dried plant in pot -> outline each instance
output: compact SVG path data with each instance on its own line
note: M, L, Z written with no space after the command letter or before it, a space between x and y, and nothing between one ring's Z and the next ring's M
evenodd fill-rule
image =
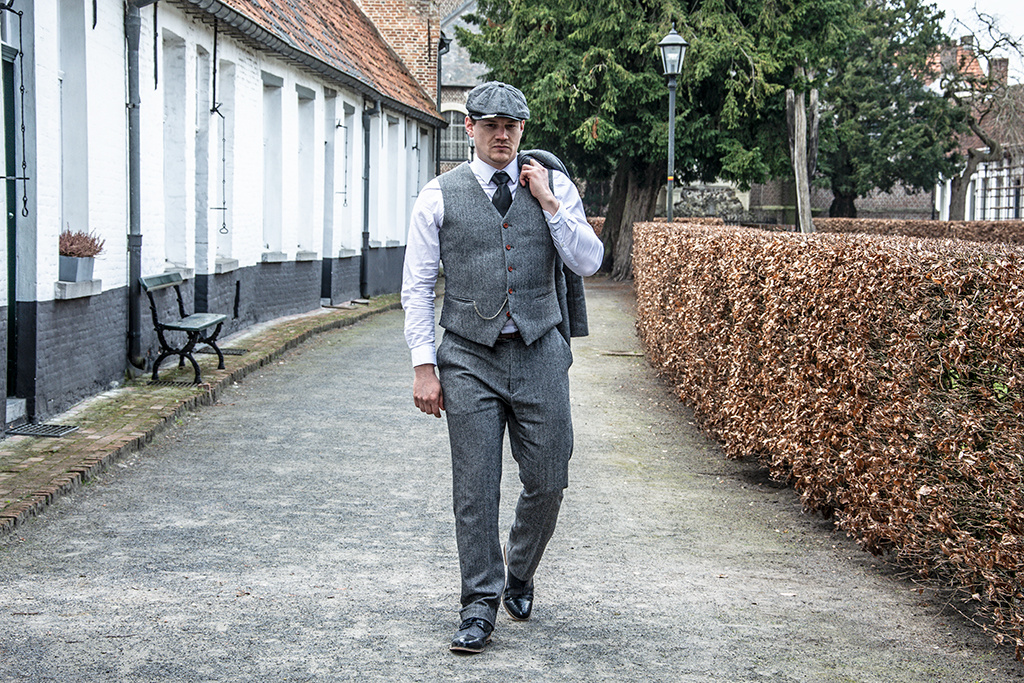
M92 280L94 258L103 251L105 241L90 232L65 230L59 235L59 280L69 282L80 282Z

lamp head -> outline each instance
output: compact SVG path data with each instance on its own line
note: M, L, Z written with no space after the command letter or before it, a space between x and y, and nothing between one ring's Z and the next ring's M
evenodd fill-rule
M664 75L667 76L678 76L681 72L686 49L689 44L677 33L673 23L673 27L669 34L664 37L658 45L661 53Z

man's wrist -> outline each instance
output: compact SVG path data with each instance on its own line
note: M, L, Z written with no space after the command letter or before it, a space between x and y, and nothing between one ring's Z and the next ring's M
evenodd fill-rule
M542 209L553 218L557 214L561 206L557 198L553 197L549 200L543 201L539 201Z

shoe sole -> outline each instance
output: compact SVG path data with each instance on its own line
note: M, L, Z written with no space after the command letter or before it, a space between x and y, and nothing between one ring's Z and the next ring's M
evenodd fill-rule
M519 617L513 614L512 612L505 603L504 598L502 600L502 604L505 610L508 615L512 620L520 622L529 620L530 614L525 617Z
M458 646L452 645L450 647L450 651L460 653L477 654L483 652L484 648L474 649L462 646ZM484 642L484 646L485 646L491 642L491 637L492 636L488 635Z

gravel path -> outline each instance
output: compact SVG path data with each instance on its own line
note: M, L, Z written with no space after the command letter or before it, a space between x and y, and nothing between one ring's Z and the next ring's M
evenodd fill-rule
M902 580L820 519L801 513L795 493L772 483L751 463L727 461L643 362L634 336L630 287L597 280L589 284L592 336L574 341L573 400L577 445L559 527L538 573L534 618L518 624L500 615L492 644L479 656L454 656L446 650L457 621L458 585L445 424L415 411L400 312L387 313L316 339L225 392L220 403L204 409L0 541L0 681L453 681L770 681L945 682L1022 680L1022 666L930 593ZM517 491L512 460L508 456L504 492L506 520Z

